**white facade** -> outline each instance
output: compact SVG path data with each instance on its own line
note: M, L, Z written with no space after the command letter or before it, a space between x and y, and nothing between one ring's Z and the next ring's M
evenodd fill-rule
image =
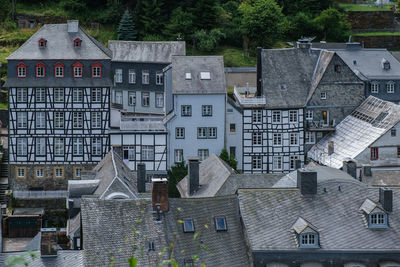
M238 107L234 107L235 104L228 101L226 108L226 124L225 128L226 136L226 143L225 147L230 155L234 154L235 158L238 162L237 167L238 171L243 169L242 163L243 133L243 116L242 112L238 110Z

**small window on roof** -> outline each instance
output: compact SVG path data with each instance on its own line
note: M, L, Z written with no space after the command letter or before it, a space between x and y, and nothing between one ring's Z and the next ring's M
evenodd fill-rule
M195 232L194 224L192 219L183 219L183 231L186 233L191 233Z
M216 231L227 231L227 226L225 217L216 217L214 218L215 222L215 225Z
M47 43L47 40L46 40L42 38L39 40L39 48L45 48Z
M185 78L186 80L190 80L191 78L191 73L190 72L186 72L185 74Z
M200 72L200 79L205 80L209 80L211 79L210 74L210 72L206 71L208 72Z
M280 90L285 91L283 90L287 90L287 88L286 84L281 84L280 86Z
M374 212L369 214L369 228L387 228L387 214L383 212Z
M74 39L74 47L80 47L82 42L83 41L79 38L75 38L77 39Z

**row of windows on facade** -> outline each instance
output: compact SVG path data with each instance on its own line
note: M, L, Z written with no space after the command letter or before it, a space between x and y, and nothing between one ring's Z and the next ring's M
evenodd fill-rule
M212 112L213 110L212 105L202 105L201 110L202 116L212 116ZM182 105L181 108L181 116L192 116L192 106L190 105Z
M371 147L370 150L370 159L373 160L378 160L379 158L379 148L377 147ZM397 157L400 158L400 146L397 146L395 152ZM387 157L387 154L385 154L385 157Z
M56 129L64 129L65 125L65 112L54 112L38 111L31 114L33 122L34 120L35 129L47 129L47 119L53 120L55 130ZM108 125L102 125L102 112L97 111L91 112L90 118L85 118L85 112L76 111L78 112L72 112L72 129L82 129L84 126L84 122L86 119L88 126L90 125L92 129L98 129L106 127ZM17 129L27 129L28 125L28 112L17 112ZM52 119L50 114L54 114Z
M197 138L200 139L216 139L217 137L217 127L197 127ZM176 139L185 139L185 128L183 127L176 127L175 130L175 135Z
M253 155L251 158L252 169L255 170L261 170L262 168L262 155ZM281 156L274 156L273 159L272 165L273 170L279 171L283 169L283 157ZM289 157L290 158L289 162L290 166L289 166L291 170L294 170L295 168L295 162L299 157L296 155L294 155Z
M385 86L386 86L386 92L389 93L395 93L395 82L391 81L390 81L388 82L387 82ZM379 93L380 87L381 85L377 82L372 82L370 86L371 88L371 93Z
M258 110L258 109L252 111L252 122L255 123L262 123L262 110ZM282 111L276 110L274 111L272 111L272 123L281 123L282 121ZM296 110L289 110L289 122L292 123L297 123L298 121L298 111Z
M54 167L53 170L53 174L54 178L64 178L64 167ZM46 173L45 169L41 167L35 167L34 170L34 177L37 178L44 178ZM17 178L26 178L27 170L26 172L26 167L17 167L16 170ZM73 177L74 179L78 179L82 176L81 175L82 168L76 167L74 169Z
M134 69L129 69L128 74L128 83L131 84L135 84L137 83L137 79L136 70ZM121 69L115 69L115 73L114 78L115 83L122 83L123 81L123 70ZM149 84L150 82L150 71L148 70L142 70L142 76L141 83L144 84ZM162 71L157 71L155 81L156 85L162 85L164 80L164 76Z
M102 68L101 64L96 62L91 65L91 78L100 78L102 75ZM35 76L38 78L42 78L46 77L46 65L41 62L35 65ZM72 72L74 78L79 78L83 77L83 64L77 62L72 65ZM59 62L54 65L54 77L59 78L63 78L65 73L64 69L64 65ZM17 66L17 77L22 78L27 77L27 65L21 62Z
M150 93L148 92L141 92L141 103L142 107L149 107L150 105ZM164 94L162 93L156 93L155 96L155 106L159 108L163 108L164 106ZM123 104L123 92L121 91L115 91L114 96L114 103L119 104ZM129 92L128 95L128 105L131 106L136 106L136 92Z
M184 162L184 153L183 149L175 149L174 152L174 159L175 163L182 162ZM209 150L207 149L198 149L198 157L200 162L201 162L207 158L209 157Z
M262 145L263 143L262 133L260 132L253 132L252 135L252 144L255 145ZM273 136L273 146L282 146L283 144L283 138L284 134L280 133L274 133ZM299 145L299 133L297 132L291 132L293 133L289 133L289 143L291 146L295 145Z
M38 43L38 47L42 49L46 48L47 44L48 41L46 39L42 38L40 39L39 39ZM82 41L83 40L78 37L73 40L73 46L77 48L81 47Z
M32 93L34 93L34 98L36 103L45 103L47 99L47 95L52 95L48 93L47 88L34 88ZM65 89L63 88L53 88L53 94L52 98L55 103L65 103L66 98ZM28 88L16 88L16 99L17 103L28 103ZM77 103L82 103L84 100L84 93L85 89L81 88L72 88L72 102ZM101 103L103 94L102 92L102 88L91 88L90 99L92 103Z
M140 156L141 154L141 160L146 161L154 160L155 156L154 150L154 146L148 145L142 145L141 147L141 151ZM136 160L135 146L123 146L123 159L126 160L132 161Z

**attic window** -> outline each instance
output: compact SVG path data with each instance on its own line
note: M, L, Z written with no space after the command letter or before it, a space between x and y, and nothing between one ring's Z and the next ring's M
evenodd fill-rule
M381 62L382 64L382 68L385 70L389 70L390 68L390 62L384 58L383 58Z
M38 43L39 44L39 48L45 48L47 43L47 40L46 40L42 38L41 38Z
M318 234L316 233L303 233L299 235L299 247L302 248L318 248Z
M369 214L369 228L386 228L388 227L387 222L387 214L383 212L376 212Z
M295 232L297 235L299 248L319 248L319 235L317 229L308 222L302 218L300 216L296 221L292 228Z
M338 73L342 72L341 71L341 66L337 64L334 66L334 71Z
M208 72L200 72L200 79L203 80L209 80L211 79L210 74L210 72L206 71Z
M76 38L74 41L74 47L81 47L81 42L83 41L79 38Z
M225 217L215 217L214 219L215 223L215 227L216 231L227 231L227 226Z
M353 64L356 65L357 65L357 61L355 60L353 60Z
M193 233L195 232L194 223L192 219L183 219L183 229L184 233Z
M280 86L280 90L284 91L288 89L287 88L286 84L281 84Z
M192 73L189 72L185 73L185 78L186 80L190 80L191 78L191 74Z

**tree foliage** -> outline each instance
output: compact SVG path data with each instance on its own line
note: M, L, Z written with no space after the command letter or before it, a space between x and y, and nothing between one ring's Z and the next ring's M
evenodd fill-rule
M346 15L341 13L337 10L333 8L329 8L321 12L322 13L313 20L317 26L320 33L320 38L327 41L346 41L346 40L350 33L350 25L347 20Z
M132 21L132 17L129 11L127 10L126 10L123 15L120 21L119 26L117 31L118 33L118 40L135 40L136 38L136 32L133 20Z
M237 161L234 156L233 154L229 155L227 149L225 148L223 148L219 156L222 160L223 160L231 167L235 170L237 170Z
M161 0L139 0L137 7L135 11L136 15L140 21L141 27L137 29L141 37L148 35L159 34L162 27L161 8Z
M192 13L183 10L182 7L179 7L173 10L168 23L165 28L164 34L172 39L176 39L179 35L180 36L182 40L189 40L193 32L193 17Z
M179 162L174 164L168 172L169 179L168 182L168 193L169 197L175 198L179 198L180 194L176 186L187 174L188 173L188 169L187 165L183 162Z
M193 36L194 43L196 48L201 51L208 52L214 51L219 44L221 39L225 36L224 35L219 29L213 29L210 31L200 30L194 33Z

